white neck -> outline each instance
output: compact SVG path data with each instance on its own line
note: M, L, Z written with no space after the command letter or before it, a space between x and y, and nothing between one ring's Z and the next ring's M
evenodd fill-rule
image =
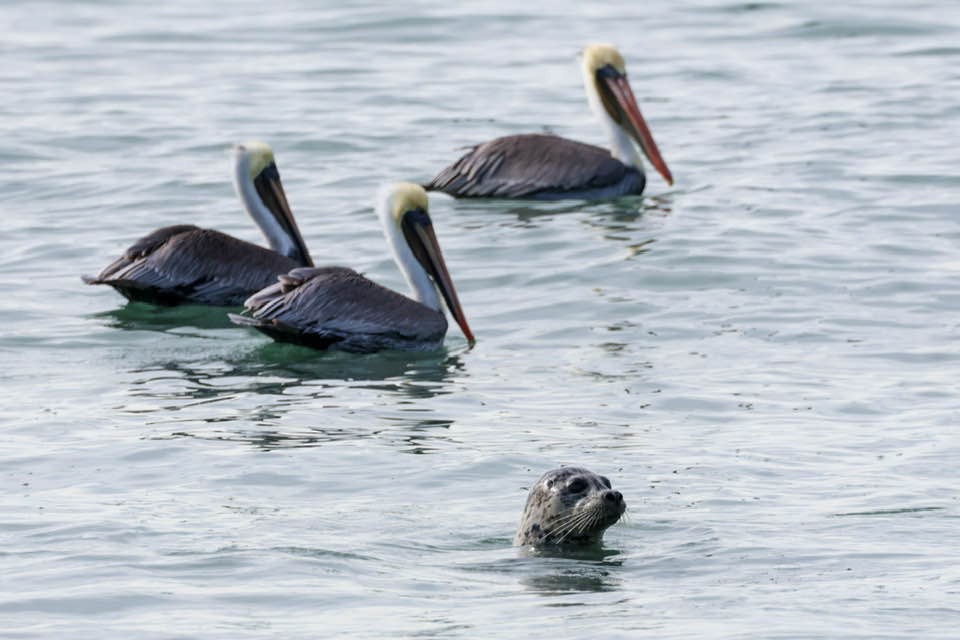
M250 174L248 158L241 156L236 159L234 175L234 187L245 209L261 230L273 251L289 257L298 257L299 253L294 241L280 224L276 217L265 205L257 192Z
M583 67L583 76L586 92L589 104L596 117L607 132L610 143L611 155L622 163L635 168L643 173L643 165L641 157L632 139L619 124L614 121L608 113L599 95L594 72Z
M404 276L412 293L411 297L429 308L440 311L440 299L435 285L422 265L418 261L409 247L402 231L393 214L392 198L389 191L383 190L378 198L377 212L383 226L386 238L398 267Z

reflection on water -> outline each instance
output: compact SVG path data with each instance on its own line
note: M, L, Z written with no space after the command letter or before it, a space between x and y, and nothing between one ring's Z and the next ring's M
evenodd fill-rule
M439 385L428 384L445 382L452 375L464 370L458 351L451 352L446 347L430 352L390 351L372 354L353 354L336 351L319 351L297 345L263 341L261 337L232 324L226 316L226 308L189 305L174 307L157 307L132 301L120 308L94 314L92 317L106 319L109 327L130 330L145 330L176 334L177 338L190 337L178 329L185 327L209 330L235 327L238 335L249 335L252 345L248 348L225 354L207 354L199 360L166 360L140 365L128 371L134 374L175 372L193 385L186 395L196 398L206 398L224 391L250 391L269 394L282 393L289 387L317 381L370 381L366 388L405 395L411 398L427 398L447 392ZM284 378L283 382L255 380L243 381L240 387L220 384L223 378L270 377ZM149 384L155 377L135 382L144 386L144 393L150 395ZM202 334L196 337L211 338L211 334Z
M374 432L362 433L355 430L314 428L310 429L282 431L234 428L225 430L215 429L199 429L191 431L176 431L157 439L174 439L183 438L242 443L248 444L263 450L271 450L289 448L315 447L334 442L348 440L370 439L376 437Z
M352 386L393 393L413 398L427 398L450 392L442 385L454 375L463 371L463 363L458 353L451 353L445 348L431 352L411 352L391 351L372 354L352 354L336 351L323 352L295 345L270 342L259 344L247 350L192 361L168 360L139 366L130 370L131 374L165 374L171 372L193 385L183 394L188 397L206 398L221 392L248 392L276 395L285 393L292 387L304 385L326 388L342 386L344 381ZM154 390L150 385L157 376L135 380L134 385L142 386L141 393L149 397Z
M303 428L293 427L281 430L275 428L263 429L242 427L251 422L250 418L238 421L199 420L200 424L195 429L174 431L166 435L156 436L152 438L158 440L186 438L191 439L240 443L250 445L262 450L269 450L316 447L336 442L366 440L388 441L400 452L418 455L429 454L437 451L436 440L450 441L445 432L454 424L454 420L428 419L420 420L396 421L395 428L366 429L354 426L343 427L312 426Z
M654 196L626 196L615 199L595 201L567 200L545 202L516 200L462 200L455 203L457 214L472 221L483 221L482 213L491 215L490 221L499 224L503 217L511 216L524 226L536 226L556 216L577 213L586 213L598 219L607 219L615 223L625 223L634 222L643 216L650 214L669 215L673 208L673 194L667 193Z
M318 446L334 441L377 438L388 439L408 453L430 453L435 447L429 442L452 427L454 420L435 416L423 400L453 392L452 382L464 369L460 356L444 349L427 353L387 352L363 355L316 351L294 345L267 343L226 356L213 356L192 360L166 360L130 368L129 401L115 409L151 417L145 426L171 430L151 436L156 438L181 437L241 442L265 449ZM394 414L367 422L356 419L359 414L388 406Z
M561 594L588 592L607 592L619 590L622 586L620 571L623 567L620 550L606 548L598 546L586 549L563 549L559 548L541 549L523 549L523 555L539 560L527 566L535 574L523 576L520 581L527 589L539 595L551 596ZM564 607L581 603L563 601Z
M92 318L103 319L106 326L118 329L169 332L175 329L186 327L209 330L234 327L227 316L228 311L237 311L233 308L196 305L185 305L170 307L161 307L139 302L128 302L122 306L108 311L91 314Z
M557 215L581 214L580 221L587 229L599 231L600 239L624 246L627 251L626 260L649 252L656 239L649 236L651 229L645 218L652 216L665 217L671 215L673 208L673 193L647 197L636 196L597 202L567 202L546 206L523 203L492 210L488 206L483 206L471 202L462 206L465 212L490 211L513 216L516 220L511 222L511 226L535 228L548 222Z
M626 246L628 253L626 257L628 259L647 253L656 239L652 237L637 238L638 233L650 234L650 225L643 220L650 215L665 217L672 213L672 194L656 196L627 198L619 200L592 204L583 210L588 214L582 221L585 226L600 231L602 239Z

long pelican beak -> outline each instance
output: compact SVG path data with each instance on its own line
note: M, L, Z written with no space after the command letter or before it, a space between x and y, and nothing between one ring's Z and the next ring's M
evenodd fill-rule
M453 283L446 266L429 216L423 208L415 208L404 213L401 220L401 227L405 238L414 256L427 271L439 289L451 314L462 330L471 347L476 341L470 329L457 296Z
M313 266L312 260L289 206L276 164L271 161L253 180L254 186L261 200L274 217L289 239L293 246L292 250L287 256L307 266Z
M669 185L673 185L673 178L642 116L631 88L626 76L609 64L596 71L601 97L611 115L638 144L646 157Z

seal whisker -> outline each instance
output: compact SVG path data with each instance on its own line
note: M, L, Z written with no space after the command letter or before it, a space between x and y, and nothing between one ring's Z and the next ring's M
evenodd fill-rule
M577 529L586 520L590 517L590 512L576 512L572 514L556 521L560 529L561 528Z
M556 537L558 542L562 542L564 540L576 531L582 518L582 514L575 514L566 518L553 529L553 533Z
M598 508L591 510L589 519L584 528L586 530L591 530L599 526L603 519L603 510Z
M592 526L590 524L592 517L592 512L581 512L573 517L569 518L563 530L560 541L565 540L572 535L582 535L591 530Z

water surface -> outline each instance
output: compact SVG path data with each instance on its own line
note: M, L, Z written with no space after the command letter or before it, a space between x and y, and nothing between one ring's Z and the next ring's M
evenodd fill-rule
M1 161L0 296L3 307L0 496L0 621L8 638L275 638L351 637L952 638L960 621L957 529L960 262L958 255L960 16L951 2L700 2L519 5L515 3L209 2L14 2L0 8ZM463 202L433 197L433 219L478 344L472 351L454 329L440 353L351 356L286 347L226 323L221 310L126 305L115 292L81 284L146 230L187 221L260 241L231 191L227 147L253 137L272 143L290 200L317 262L351 265L390 287L403 288L370 206L377 184L392 179L425 180L470 144L508 133L543 131L603 144L582 93L575 51L592 41L614 41L626 56L634 90L677 183L671 189L652 173L646 197L598 203ZM509 546L529 486L543 470L577 463L609 476L629 501L629 520L608 531L603 548L589 554L528 556Z

